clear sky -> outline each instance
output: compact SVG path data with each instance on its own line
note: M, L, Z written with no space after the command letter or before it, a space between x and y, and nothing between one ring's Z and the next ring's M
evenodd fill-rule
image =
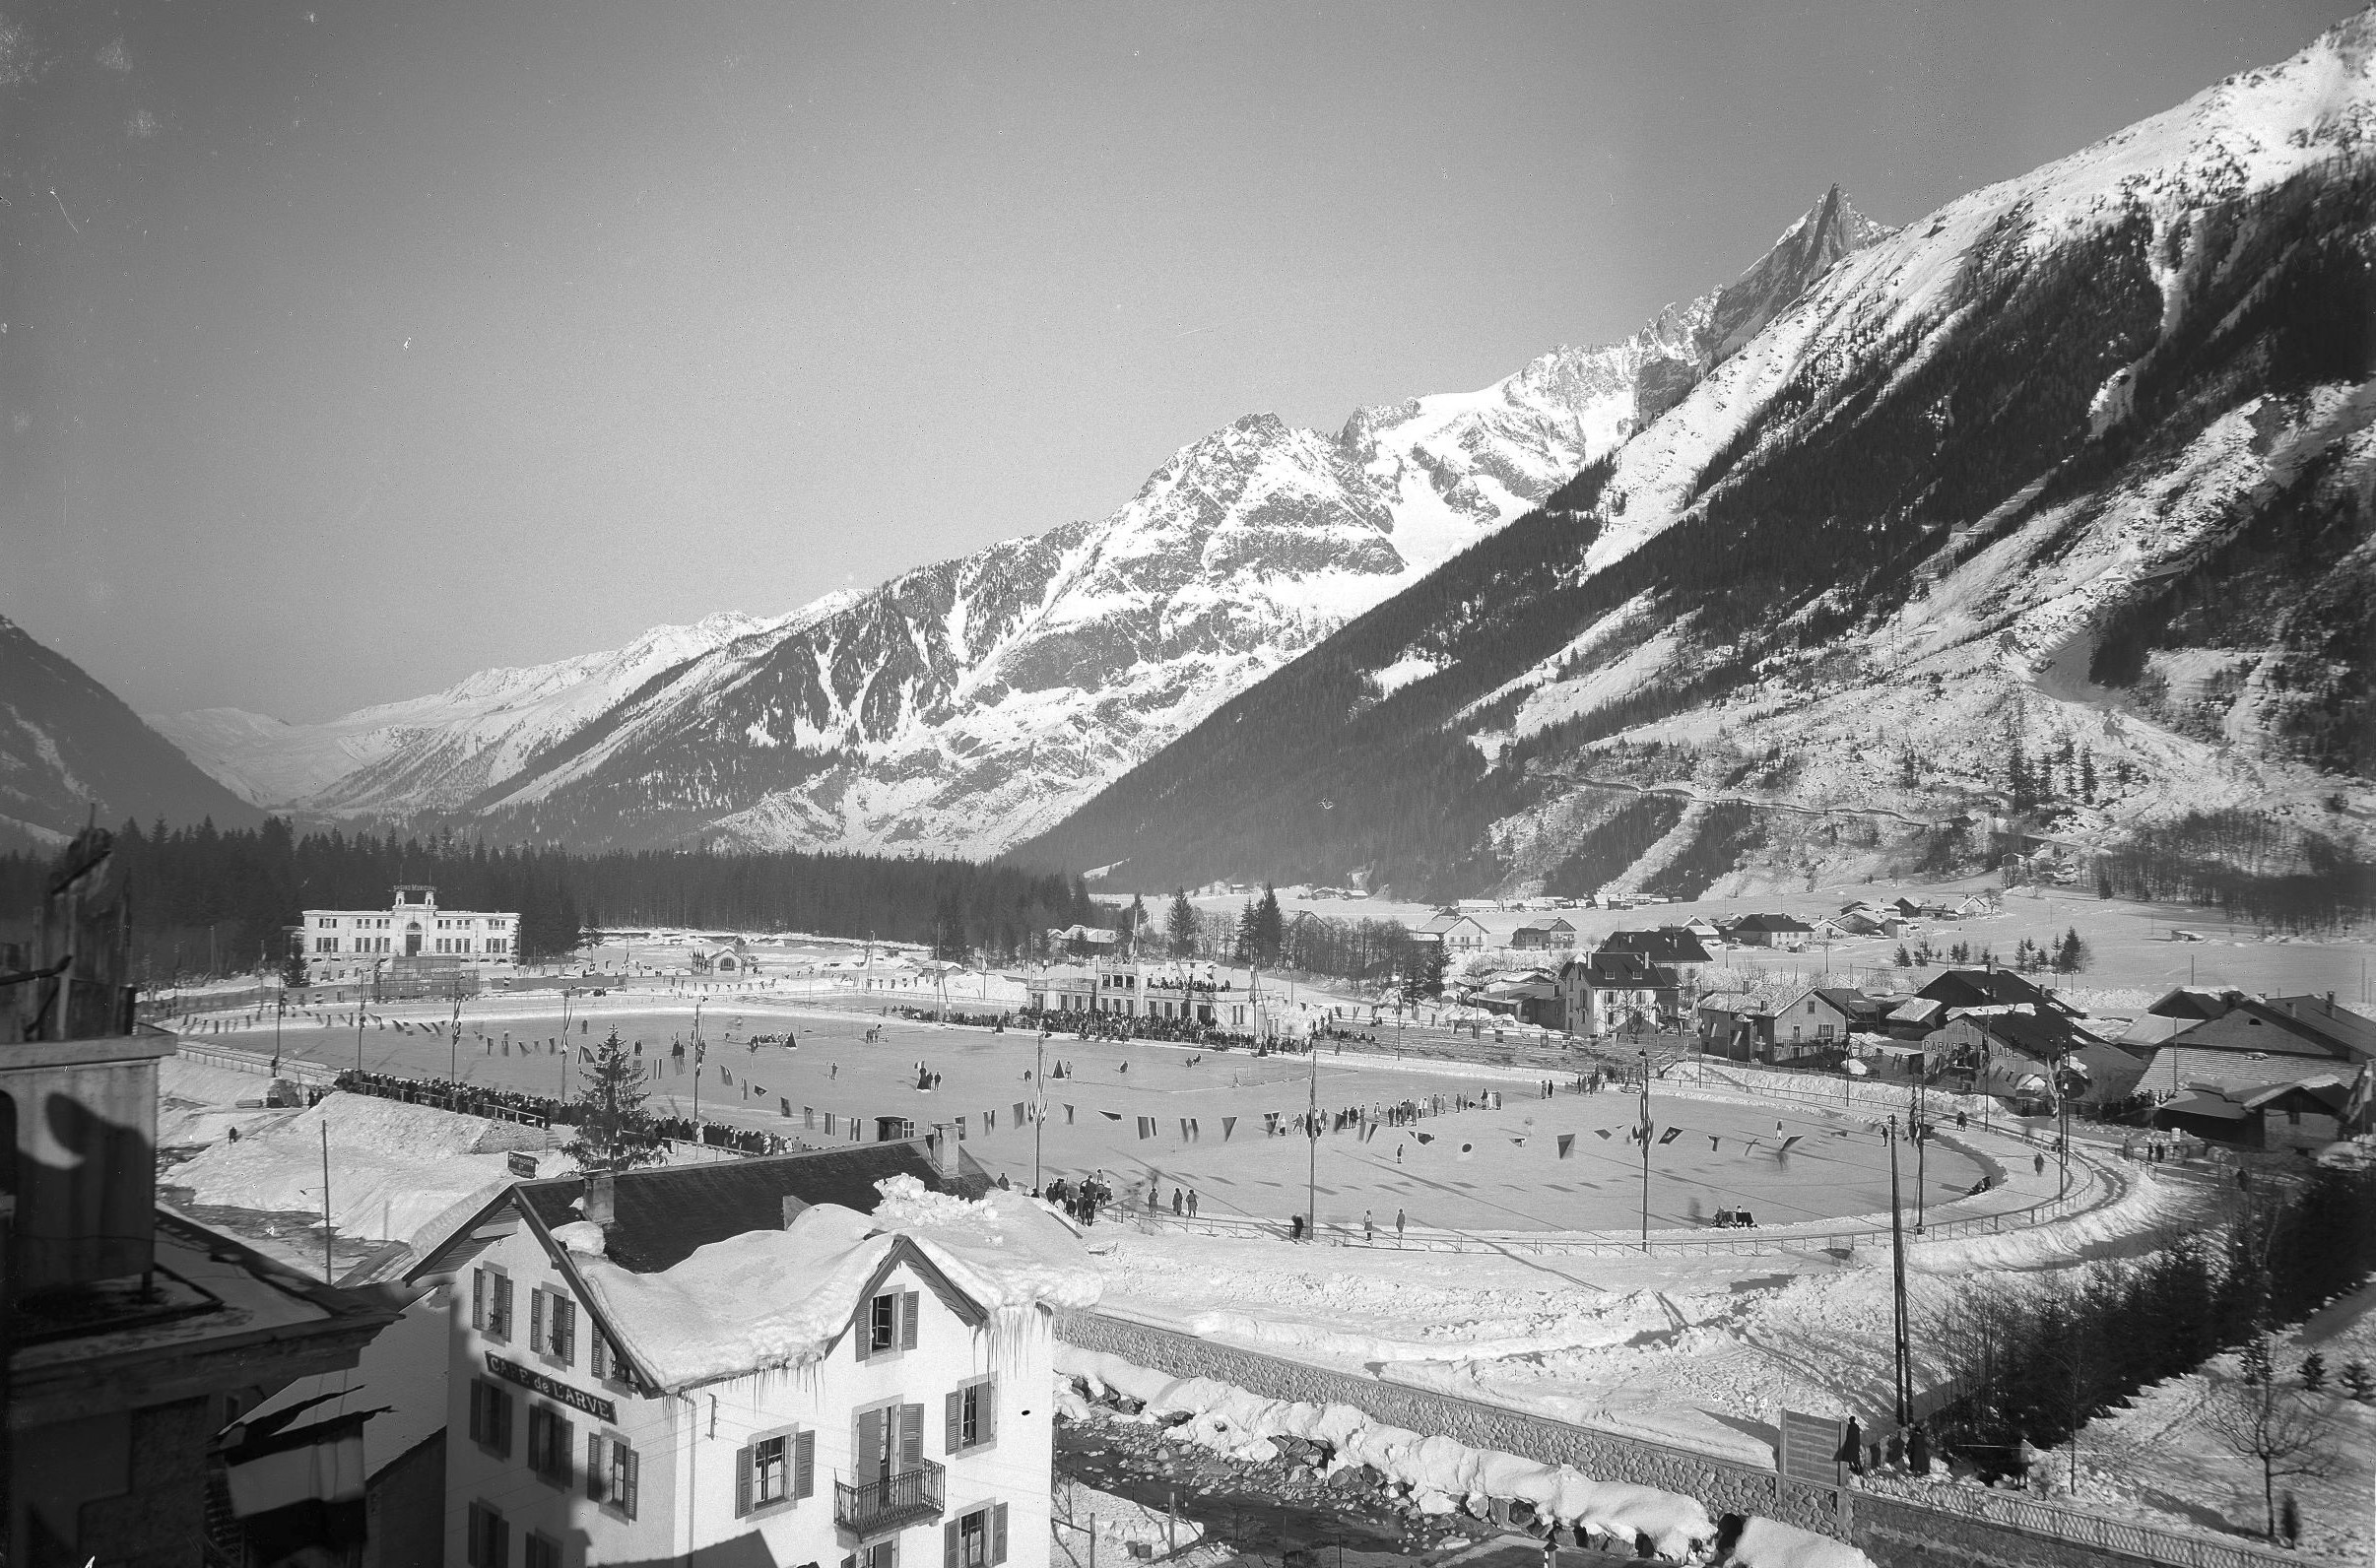
M991 541L1111 511L1180 445L1252 410L1334 430L1355 406L1488 384L1554 344L1604 342L1747 265L1834 180L1872 217L1902 224L1965 190L2048 161L2243 68L2283 58L2351 7L2335 0L1685 4L885 4L421 0L0 1L0 610L149 712L232 704L301 721L436 688L478 668L561 658L724 608L769 614Z

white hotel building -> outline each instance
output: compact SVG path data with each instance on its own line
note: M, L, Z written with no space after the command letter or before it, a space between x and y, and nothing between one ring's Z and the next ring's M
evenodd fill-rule
M350 977L345 966L352 964L357 975L367 973L379 958L442 958L474 965L509 965L517 960L518 913L440 909L433 885L402 884L395 887L388 908L368 910L304 909L299 936L300 949L319 983Z

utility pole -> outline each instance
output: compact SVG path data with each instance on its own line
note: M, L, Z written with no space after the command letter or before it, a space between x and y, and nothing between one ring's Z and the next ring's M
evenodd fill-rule
M1639 1054L1641 1068L1640 1112L1639 1136L1642 1167L1640 1223L1641 1227L1641 1246L1644 1253L1648 1254L1648 1209L1650 1174L1650 1151L1653 1134L1649 1087L1649 1052L1643 1049Z
M1316 1089L1317 1079L1317 1050L1309 1049L1308 1103L1309 1110L1307 1179L1307 1238L1316 1243L1317 1226L1316 1204L1316 1158L1320 1130L1317 1113ZM1307 1040L1307 1047L1313 1043Z
M460 998L457 992L449 1026L449 1082L458 1082L458 1048L460 1006Z
M1905 1276L1904 1253L1898 1182L1897 1146L1898 1127L1893 1113L1887 1122L1891 1184L1891 1224L1893 1278L1893 1316L1895 1418L1900 1429L1910 1424L1912 1398L1910 1366L1910 1340Z
M332 1233L329 1153L327 1140L327 1118L320 1126L323 1175L324 1260L324 1280L326 1284L334 1282L332 1253Z
M1930 1135L1930 1126L1927 1115L1927 1098L1923 1081L1919 1077L1916 1083L1916 1096L1912 1122L1912 1134L1917 1153L1917 1210L1915 1234L1924 1235L1926 1225L1927 1174L1927 1146Z
M1033 1188L1034 1195L1042 1190L1042 1158L1044 1116L1046 1103L1044 1091L1045 1070L1044 1058L1046 1037L1043 1029L1035 1043L1035 1065L1034 1078L1036 1101L1034 1119L1034 1165Z

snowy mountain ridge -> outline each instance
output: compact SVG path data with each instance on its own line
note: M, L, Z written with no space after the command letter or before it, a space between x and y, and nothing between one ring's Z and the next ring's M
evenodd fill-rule
M2376 277L2376 11L2366 11L2278 66L2244 73L2069 157L1976 192L1839 257L1547 510L1353 623L1273 685L1248 693L1026 850L1074 866L1129 862L1141 887L1260 876L1446 892L1622 883L1663 891L1970 861L1991 822L2038 843L2109 847L2143 832L2217 837L2220 812L2269 823L2270 842L2369 844L2369 647L2376 644L2376 339L2364 301Z
M985 854L1053 823L1108 782L1329 632L1532 507L1633 432L1645 408L1719 362L1731 324L1762 322L1841 256L1889 231L1863 219L1834 188L1742 278L1662 315L1617 345L1552 351L1488 388L1357 411L1334 437L1253 414L1183 447L1114 513L902 573L873 590L832 597L774 623L730 617L651 633L626 649L522 671L488 671L436 695L365 710L320 726L289 726L217 711L162 722L226 781L304 815L357 817L458 812L504 830L586 843L678 843L690 835L755 846L919 848Z

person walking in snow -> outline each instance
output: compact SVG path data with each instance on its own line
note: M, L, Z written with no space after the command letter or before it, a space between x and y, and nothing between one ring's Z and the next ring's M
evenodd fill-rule
M2039 1152L2033 1156L2033 1167L2035 1174L2042 1176L2046 1162L2044 1152Z
M1398 1207L1395 1223L1398 1247L1402 1244L1405 1226L1405 1211Z
M1171 1208L1175 1217L1180 1216L1184 1210L1184 1191L1176 1185L1171 1198Z
M1194 1219L1198 1212L1198 1194L1192 1189L1187 1191L1186 1202L1186 1211L1189 1218Z
M1365 1209L1363 1219L1364 1245L1374 1245L1375 1233L1375 1227L1372 1211Z

